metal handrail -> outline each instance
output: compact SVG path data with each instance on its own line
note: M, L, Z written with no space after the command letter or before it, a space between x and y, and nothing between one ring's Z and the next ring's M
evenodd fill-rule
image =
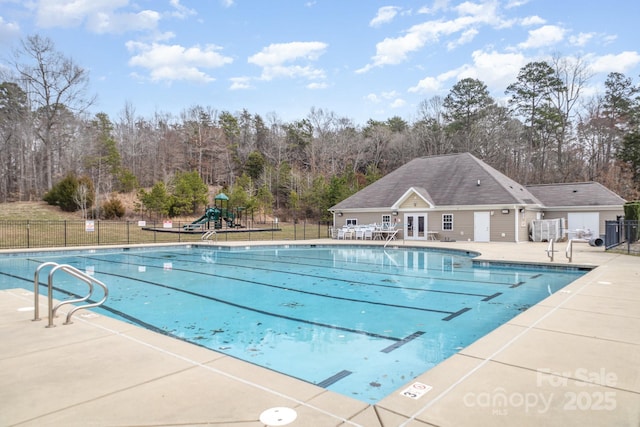
M569 263L573 262L572 261L572 239L569 239L568 242L567 246L565 250L565 255L568 259Z
M54 262L46 262L38 266L34 275L34 320L39 320L39 290L38 292L40 270L47 266L54 266L49 273L48 278L48 315L49 319L47 327L55 327L53 320L58 309L63 305L87 301L93 295L94 283L103 288L104 296L100 301L76 307L68 311L64 325L71 324L71 317L77 310L100 306L105 302L108 296L108 288L103 282L89 275L70 265L64 264L58 264ZM53 303L53 278L55 273L60 270L86 283L89 287L89 293L84 297L65 301L58 303L54 308Z
M395 229L394 232L387 237L387 241L386 242L383 246L383 248L386 248L387 246L391 241L392 240L394 240L399 231L399 230Z
M55 266L59 264L52 262L46 262L39 265L36 269L34 275L34 317L33 321L37 321L41 320L39 316L39 274L41 270L45 267L50 266Z
M201 240L206 241L212 236L215 235L216 239L216 243L217 241L217 234L216 230L209 230L201 236Z
M546 250L547 255L550 259L551 262L553 262L554 258L554 251L555 253L554 246L554 241L555 240L551 239L549 240L549 244Z

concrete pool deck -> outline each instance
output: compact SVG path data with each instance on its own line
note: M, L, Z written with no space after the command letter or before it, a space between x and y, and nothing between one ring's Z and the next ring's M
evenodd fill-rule
M41 321L33 322L33 293L22 289L0 291L0 426L251 426L279 425L300 426L542 426L640 426L640 257L611 253L583 243L574 243L572 265L598 266L594 270L537 304L427 372L415 378L373 406L206 349L83 310L76 313L73 325L62 325L64 317L56 318L56 328L46 328L46 300L41 298ZM388 246L420 246L469 250L481 253L481 259L547 264L546 243L397 242ZM260 421L260 414L272 408L293 408L298 416L287 425L276 420L287 415L286 410L274 411L271 425ZM300 244L362 244L362 242L326 240L296 241ZM563 244L558 244L554 265L567 265ZM250 242L254 245L294 242Z

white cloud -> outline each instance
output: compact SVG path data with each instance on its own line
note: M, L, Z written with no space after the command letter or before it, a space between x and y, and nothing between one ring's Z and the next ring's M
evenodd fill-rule
M447 43L447 50L452 50L459 46L466 44L471 42L479 32L476 28L471 28L471 29L464 31L457 40Z
M427 94L436 94L452 86L451 81L458 80L465 78L473 78L478 79L485 83L489 87L497 88L502 91L516 78L519 71L530 59L519 53L500 53L493 51L481 51L479 50L472 53L473 64L467 64L462 66L442 73L434 77L428 76L420 80L416 85L409 88L408 92Z
M18 37L20 34L20 27L17 23L9 22L4 21L3 17L0 15L0 42Z
M571 36L569 37L569 41L572 45L581 47L584 46L592 39L596 36L596 33L580 33L577 35Z
M386 91L381 93L381 96L385 99L392 99L400 95L399 94L397 91L393 90L394 91Z
M326 89L328 86L328 84L324 82L313 82L305 86L309 89L315 90Z
M188 48L178 45L171 45L154 43L148 44L130 41L126 43L127 50L137 53L129 59L129 66L141 67L149 70L150 80L155 81L170 81L180 80L204 83L216 80L201 69L209 69L221 67L232 62L232 58L223 56L219 52L220 48L213 45L208 45L203 48L196 46Z
M80 26L84 23L89 31L100 33L122 33L128 31L138 31L155 29L161 17L160 13L150 10L144 10L136 12L117 12L121 9L128 6L129 0L39 0L36 5L36 22L39 27L46 28L67 28Z
M464 71L460 76L477 78L489 86L505 89L517 76L521 68L531 60L520 53L501 53L493 51L483 51L479 50L472 53L473 65Z
M183 19L189 16L196 15L196 11L185 6L181 4L181 0L170 0L169 3L174 7L175 11L172 12L171 15L177 18Z
M328 45L321 42L290 42L292 43L272 44L262 49L262 51L249 57L248 62L262 67L262 80L269 80L280 77L286 77L291 78L300 77L308 79L321 79L325 77L324 71L312 67L308 65L304 66L298 65L284 65L294 62L302 62L316 61L326 50Z
M376 44L376 53L372 58L372 62L357 70L356 73L364 73L376 67L399 64L407 60L410 53L420 50L427 44L438 42L441 37L468 31L466 38L474 34L472 29L476 30L478 25L487 25L500 26L506 23L499 18L497 13L498 3L494 0L481 4L475 4L468 2L457 5L456 10L460 16L449 21L437 20L428 21L413 26L407 30L405 35L395 38L387 38ZM463 41L465 36L461 36Z
M369 101L369 102L376 103L376 104L381 102L381 101L377 95L373 93L371 93L366 96L365 95L365 99Z
M558 26L552 25L545 25L537 29L529 31L529 36L526 41L518 45L521 49L535 48L553 45L563 40L566 30Z
M542 25L546 23L546 20L545 20L537 15L533 16L526 17L520 20L521 25L524 26Z
M528 3L530 1L528 0L511 0L505 5L505 9L509 9L519 7L524 5Z
M376 17L371 20L369 24L372 27L378 27L393 20L393 19L397 14L401 8L394 6L384 6L379 8Z
M235 0L220 0L223 7L227 8L231 7L235 4Z
M444 10L448 8L448 6L449 0L435 0L432 7L430 8L426 6L421 7L418 11L418 14L432 14L441 10Z
M409 88L408 90L409 92L424 93L435 93L441 90L442 86L442 82L436 78L432 77L426 77L419 81L417 85Z
M406 105L406 101L400 98L396 99L390 104L390 107L394 109L403 107Z
M251 82L251 78L247 77L235 77L230 79L231 83L231 84L229 88L231 90L242 90L251 89L252 87Z
M310 80L323 79L325 75L324 71L308 66L300 66L296 65L292 66L271 66L263 68L263 71L260 78L267 81L279 78L302 78Z
M627 51L617 54L610 54L597 57L591 59L591 68L594 73L604 73L617 72L624 73L636 66L640 63L640 53L633 51Z
M104 13L97 13L87 17L87 22L86 26L88 30L99 34L112 33L122 33L130 31L151 30L155 29L160 18L160 14L154 11L147 10L135 14L129 13L114 14Z

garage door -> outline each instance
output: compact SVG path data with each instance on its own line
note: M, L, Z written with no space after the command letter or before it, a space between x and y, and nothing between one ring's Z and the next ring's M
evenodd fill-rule
M591 233L591 237L599 237L600 233L599 226L599 212L579 212L577 213L568 213L567 227L569 231L569 238L588 238L585 234Z

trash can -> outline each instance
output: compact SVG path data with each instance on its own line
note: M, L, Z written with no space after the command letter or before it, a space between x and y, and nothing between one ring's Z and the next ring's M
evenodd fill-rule
M590 246L599 247L604 245L604 241L603 238L599 237L594 237L589 240L589 244Z

